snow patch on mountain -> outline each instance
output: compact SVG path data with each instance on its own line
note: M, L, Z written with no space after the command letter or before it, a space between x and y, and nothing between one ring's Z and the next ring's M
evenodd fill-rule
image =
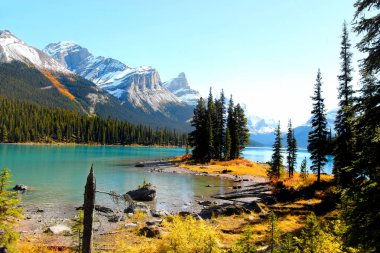
M122 101L127 101L132 104L135 108L140 108L147 112L152 110L166 113L165 106L169 104L177 104L182 106L185 104L168 90L162 86L159 74L155 69L149 66L144 66L132 68L117 60L100 56L98 57L93 56L88 50L72 42L65 41L61 42L49 44L43 51L64 64L67 68L79 75L91 81Z
M32 65L37 68L47 70L69 74L72 74L66 68L50 57L41 51L37 49L30 46L15 36L8 30L0 30L0 62L7 63L14 61L19 61L24 63L28 65Z

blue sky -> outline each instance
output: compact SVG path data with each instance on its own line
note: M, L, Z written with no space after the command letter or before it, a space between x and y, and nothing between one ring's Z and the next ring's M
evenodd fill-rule
M304 123L310 115L313 86L318 68L322 71L324 96L328 110L334 108L337 103L337 76L339 72L339 63L340 39L343 21L351 22L355 10L353 6L354 0L234 0L130 0L126 1L104 0L31 1L9 0L3 1L0 11L0 29L7 29L29 44L41 49L49 43L64 40L74 41L87 48L95 55L109 56L117 59L132 67L143 65L153 66L159 71L162 81L175 77L180 72L185 72L191 87L206 95L211 85L216 94L223 88L227 94L232 93L236 101L247 104L248 112L255 115L268 116L285 122L291 117L296 125ZM354 57L355 77L357 77L357 61L360 57L354 48ZM359 39L351 34L353 45Z

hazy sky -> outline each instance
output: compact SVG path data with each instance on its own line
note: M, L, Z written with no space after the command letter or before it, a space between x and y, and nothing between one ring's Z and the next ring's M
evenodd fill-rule
M41 49L49 43L64 40L74 41L87 48L95 55L109 56L119 60L132 67L143 65L153 66L159 71L162 81L175 77L180 72L186 73L190 86L206 96L211 85L217 94L223 88L226 94L233 94L234 100L246 104L250 114L273 117L285 123L291 117L295 125L304 123L310 115L311 101L317 70L321 69L323 80L323 89L327 110L336 107L339 66L340 39L343 20L351 23L354 11L353 0L183 0L127 0L121 1L109 0L41 1L3 0L0 9L0 29L7 29L29 44ZM357 61L360 57L354 48L354 58L355 76L357 76ZM358 39L351 32L351 40L353 45Z

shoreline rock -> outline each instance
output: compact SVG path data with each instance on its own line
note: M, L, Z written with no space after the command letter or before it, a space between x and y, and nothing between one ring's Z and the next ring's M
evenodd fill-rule
M22 184L18 184L14 186L13 190L20 191L24 192L28 190L28 186Z
M126 194L128 194L133 200L138 201L152 201L156 196L156 187L152 185L148 184L147 184L135 190L128 191Z

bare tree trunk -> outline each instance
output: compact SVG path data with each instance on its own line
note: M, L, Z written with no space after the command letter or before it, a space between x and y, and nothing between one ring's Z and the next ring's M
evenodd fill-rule
M90 172L87 178L84 195L84 206L83 204L84 210L83 228L82 249L82 253L91 253L92 251L92 242L93 236L92 232L93 222L93 216L95 204L96 179L95 178L93 172L93 166L92 164Z

